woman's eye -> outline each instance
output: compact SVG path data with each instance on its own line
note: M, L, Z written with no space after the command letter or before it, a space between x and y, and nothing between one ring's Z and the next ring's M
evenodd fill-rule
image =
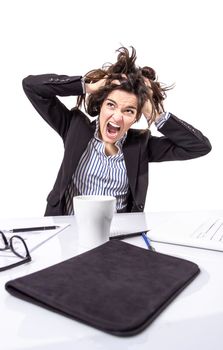
M114 107L114 104L110 102L109 103L108 101L107 106L111 108Z
M129 109L125 111L127 112L126 113L130 115L133 115L134 113L134 111L130 109Z

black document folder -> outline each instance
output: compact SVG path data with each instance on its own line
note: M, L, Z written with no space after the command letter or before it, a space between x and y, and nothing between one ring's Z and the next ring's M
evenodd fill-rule
M7 291L13 295L84 323L106 332L120 336L128 336L137 334L147 327L160 313L195 277L199 272L198 266L192 262L182 259L151 251L117 240L112 240L94 249L42 270L7 282L5 286Z

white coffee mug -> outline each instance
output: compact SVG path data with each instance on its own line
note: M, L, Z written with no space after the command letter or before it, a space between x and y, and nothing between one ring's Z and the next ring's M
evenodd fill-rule
M77 223L79 252L83 252L96 247L108 241L109 239L111 222L115 211L116 205L116 198L111 196L89 195L75 196L73 200L75 218Z

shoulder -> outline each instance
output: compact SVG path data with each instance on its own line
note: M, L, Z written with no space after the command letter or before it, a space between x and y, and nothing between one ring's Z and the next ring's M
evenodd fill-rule
M75 107L71 109L72 115L72 123L74 123L80 125L80 127L87 128L94 130L96 126L95 120L91 120L87 115L78 108L76 107Z

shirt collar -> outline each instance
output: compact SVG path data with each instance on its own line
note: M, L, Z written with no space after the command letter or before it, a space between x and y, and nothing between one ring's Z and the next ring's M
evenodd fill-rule
M95 139L96 139L101 142L102 142L102 141L99 136L99 116L96 120L96 127L94 135ZM115 143L115 145L119 147L120 148L122 148L124 142L127 136L127 132L126 132L121 139L117 140Z

